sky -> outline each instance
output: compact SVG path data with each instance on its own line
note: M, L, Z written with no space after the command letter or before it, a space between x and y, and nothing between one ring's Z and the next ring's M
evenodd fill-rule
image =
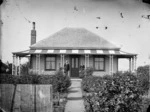
M150 59L147 58L150 54L150 19L146 19L146 15L150 15L150 5L140 2L140 0L4 0L4 2L1 6L1 21L3 22L2 27L2 58L3 62L7 61L12 62L12 52L25 50L29 49L30 43L30 37L32 26L32 22L36 22L37 42L45 38L66 27L83 27L92 32L102 37L120 47L122 51L125 51L131 53L138 53L137 60L137 66L145 65L150 63ZM128 65L127 61L121 61L123 69ZM98 16L101 19L97 19Z

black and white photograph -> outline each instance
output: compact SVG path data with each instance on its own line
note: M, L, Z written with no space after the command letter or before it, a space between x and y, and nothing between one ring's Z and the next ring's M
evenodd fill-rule
M0 112L150 112L150 0L0 0Z

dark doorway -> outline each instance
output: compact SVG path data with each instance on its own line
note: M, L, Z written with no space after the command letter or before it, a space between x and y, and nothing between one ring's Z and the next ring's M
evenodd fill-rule
M79 56L71 56L71 77L79 77Z

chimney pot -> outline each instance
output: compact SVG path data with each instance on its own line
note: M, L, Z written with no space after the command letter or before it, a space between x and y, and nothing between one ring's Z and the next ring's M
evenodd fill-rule
M33 30L35 30L35 22L33 22Z

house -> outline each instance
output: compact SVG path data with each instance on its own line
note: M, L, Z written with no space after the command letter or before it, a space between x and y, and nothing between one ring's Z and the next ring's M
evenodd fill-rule
M29 50L27 50L19 52L13 52L13 74L17 74L16 70L17 71L16 67L18 64L18 62L20 66L20 62L21 57L29 56L30 58L31 69L30 70L39 74L52 74L59 68L64 66L65 60L68 60L70 65L70 74L69 72L70 77L79 77L79 69L81 64L84 64L85 68L89 67L93 67L94 71L93 75L100 75L111 74L118 71L118 59L121 58L125 58L129 59L129 65L130 71L134 71L136 67L136 54L130 53L125 52L120 50L120 48L110 42L99 36L89 31L84 28L65 28L42 40L38 42L36 42L36 35L35 24L33 21L33 28L31 32L31 45ZM19 68L19 74L20 72L20 67Z

